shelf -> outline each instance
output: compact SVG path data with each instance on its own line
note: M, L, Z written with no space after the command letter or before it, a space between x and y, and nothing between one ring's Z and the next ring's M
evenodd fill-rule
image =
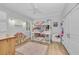
M43 26L46 25L44 26L49 25L51 24L42 24L40 25L34 25L37 26Z
M46 43L50 40L46 40L46 39L42 37L38 37L33 39L36 41L41 42L46 42Z
M32 40L44 42L48 42L49 44L50 40L50 33L51 35L50 28L51 30L50 26L50 22L47 22L46 20L44 21L42 22L44 23L32 23L32 33L31 31L32 35L31 36Z
M47 31L48 32L43 31L45 32L31 32L34 33L45 34L47 35L51 33Z
M50 31L45 31L40 34L50 34Z

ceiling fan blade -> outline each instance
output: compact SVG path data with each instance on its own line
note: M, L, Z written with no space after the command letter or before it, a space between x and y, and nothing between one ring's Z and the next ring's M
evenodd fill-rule
M31 3L31 5L33 9L32 9L34 14L38 13L42 13L36 6L34 3Z

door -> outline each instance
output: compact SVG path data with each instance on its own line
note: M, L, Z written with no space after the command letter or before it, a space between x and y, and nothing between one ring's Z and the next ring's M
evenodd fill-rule
M78 54L79 56L79 6L78 6L66 17L65 22L66 22L64 27L65 31L65 36L63 40L63 44L64 44L69 53L69 54L73 55L77 55Z
M70 17L70 45L69 45L71 50L71 54L79 54L79 6L77 7L76 8L72 13Z

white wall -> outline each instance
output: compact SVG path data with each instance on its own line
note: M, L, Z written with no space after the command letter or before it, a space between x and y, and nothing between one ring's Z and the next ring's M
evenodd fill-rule
M56 39L56 37L55 36L59 34L61 30L60 24L61 20L58 18L52 18L51 24L52 28L52 41L55 41L60 42L60 39ZM53 26L54 22L58 22L58 26L56 27Z
M0 10L4 12L8 15L6 16L6 21L5 22L8 21L9 18L14 17L15 18L21 19L25 21L25 20L31 20L30 19L14 11L13 11L5 7L0 5ZM12 26L10 24L7 24L8 27L8 30L7 30L8 31L8 34L12 34L12 35L15 34L17 31L21 31L27 35L29 35L29 32L25 30L24 28L17 28L15 26ZM53 27L52 33L59 33L60 29L59 24L57 28ZM53 18L53 17L51 18L52 19L52 22L55 22L55 21L58 22L58 24L60 23L60 19L59 18ZM45 19L43 19L44 21ZM52 24L52 23L51 24ZM53 26L53 25L52 25Z
M62 10L62 15L60 16L64 17L73 7L77 4L75 3L66 3L66 7L65 5L63 12Z
M7 15L3 16L7 18L3 21L8 24L5 26L9 28L7 29L6 29L8 34L12 34L13 35L18 31L20 31L26 34L27 35L29 35L29 32L25 31L27 30L21 27L16 28L15 26L12 26L8 23L7 23L9 19L10 17L11 19L11 17L20 19L24 21L26 20L30 20L28 18L20 14L15 12L15 11L10 10L4 7L3 8L0 4L0 11L4 12L4 13ZM1 13L0 15L1 17ZM1 23L1 19L0 21Z
M6 18L7 20L7 15L4 11L0 11L0 36L5 35L3 34L7 34L7 21Z
M71 54L74 54L72 55L79 54L79 5L74 9L73 10L70 14L68 14L66 18L62 19L64 20L64 26L65 36L63 38L63 43L68 51L70 55ZM74 4L72 6L68 8L68 10L71 9ZM70 35L67 35L68 34Z

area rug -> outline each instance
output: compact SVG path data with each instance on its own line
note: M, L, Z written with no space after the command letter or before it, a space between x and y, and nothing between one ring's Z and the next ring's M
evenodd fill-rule
M33 42L29 42L27 43L22 46L18 48L16 48L16 52L18 52L15 54L21 55L19 54L28 55L43 55L47 54L47 51L48 47L49 46L45 45L39 43Z

